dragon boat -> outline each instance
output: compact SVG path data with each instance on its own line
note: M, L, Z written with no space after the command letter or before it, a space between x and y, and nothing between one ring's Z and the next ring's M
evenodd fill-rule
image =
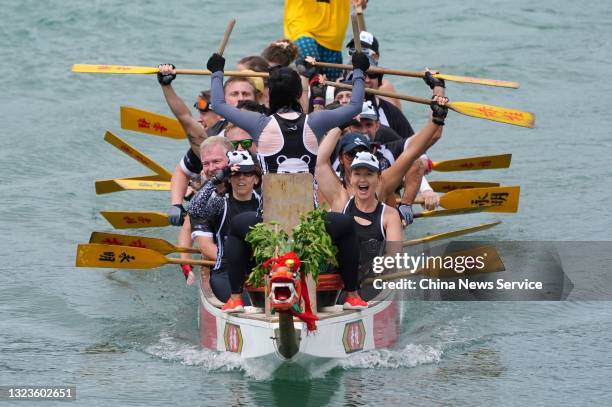
M391 291L376 292L372 298L363 297L369 301L368 309L361 310L344 310L341 305L336 304L342 289L342 280L339 274L320 274L316 283L310 276L300 283L300 279L291 277L292 260L278 269L276 273L267 277L264 287L246 287L253 305L245 307L245 313L229 314L220 311L223 303L216 298L211 288L209 271L203 267L201 274L198 320L201 347L215 351L224 351L236 353L248 364L255 368L262 367L271 372L285 365L297 366L309 372L313 372L329 363L333 363L355 353L392 346L398 340L401 315L398 302ZM300 214L311 210L313 199L312 176L308 174L268 174L263 177L264 203L264 222L276 221L288 234L297 223ZM314 330L309 320L301 320L289 307L297 302L298 309L307 300L309 309L318 319ZM306 299L300 297L300 290Z

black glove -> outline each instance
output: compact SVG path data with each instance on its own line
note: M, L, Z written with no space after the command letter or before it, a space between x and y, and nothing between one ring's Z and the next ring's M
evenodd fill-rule
M165 75L158 71L157 75L157 79L160 85L165 86L166 86L170 85L172 81L176 78L176 74L169 74ZM168 64L166 65L171 65L173 69L177 69L176 68L173 64ZM162 65L158 65L158 69L160 66Z
M426 71L423 79L424 81L432 90L437 86L444 88L445 88L445 83L443 79L439 79L434 77L431 72L427 71Z
M318 73L317 67L309 63L302 58L300 58L300 59L296 61L296 69L299 75L303 76L309 79L309 80Z
M231 167L228 166L221 170L218 170L210 180L214 185L218 185L229 181L229 178L231 174Z
M430 106L433 113L433 119L432 121L436 124L440 125L444 125L444 120L446 117L448 112L448 108L445 106L440 106L436 101L432 100Z
M169 219L170 224L174 226L182 226L184 222L184 219L187 214L182 204L175 204L169 208L167 212Z
M219 71L223 72L225 63L225 58L217 53L214 53L209 59L207 63L207 69L214 73Z
M365 72L369 69L370 65L370 62L367 56L362 52L355 52L352 56L352 64L354 69L359 69Z
M411 204L400 204L398 208L403 220L404 220L406 225L408 225L412 224L414 220L414 216Z

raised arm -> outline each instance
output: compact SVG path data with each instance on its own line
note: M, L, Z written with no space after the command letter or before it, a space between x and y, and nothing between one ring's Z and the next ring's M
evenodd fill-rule
M157 77L163 92L167 104L187 134L191 146L195 152L199 152L199 145L206 137L206 133L203 127L193 117L188 107L181 98L177 95L170 83L176 78L176 70L174 65L170 64L163 64L158 66L160 70Z
M211 76L211 107L213 111L239 127L246 130L252 137L256 144L262 131L270 120L270 118L263 114L255 112L243 111L226 103L224 95L223 82L223 72L225 61L223 57L215 53L209 59L207 63L207 68L213 73Z
M335 128L330 130L320 143L316 162L315 175L319 189L328 201L333 212L341 212L349 198L348 194L335 173L332 168L330 160L333 152L340 137L341 133L340 128Z
M409 169L417 158L419 158L427 149L431 145L436 141L435 137L440 135L439 129L443 125L447 110L445 106L448 100L444 97L440 98L438 96L434 96L435 103L431 105L433 112L428 123L424 128L414 135L412 141L408 143L405 149L392 166L382 173L384 185L382 192L381 200L385 200L388 195L393 193L401 181L404 175Z
M349 121L361 112L364 100L365 92L364 72L369 68L370 64L367 56L359 51L352 55L353 75L353 88L350 103L347 105L337 109L314 112L309 115L308 123L310 127L319 141L321 140L327 131Z

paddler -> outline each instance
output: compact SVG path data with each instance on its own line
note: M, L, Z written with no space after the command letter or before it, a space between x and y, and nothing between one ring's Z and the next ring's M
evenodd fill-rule
M384 202L388 196L393 196L394 191L400 183L403 176L424 151L439 139L447 112L446 104L449 100L444 97L433 96L432 111L428 124L414 136L412 141L397 159L392 166L383 171L376 156L365 148L352 156L344 186L333 171L330 160L341 133L339 128L331 130L321 143L317 159L316 176L319 188L330 204L331 211L340 212L350 216L354 220L361 249L361 265L368 264L371 257L383 254L377 249L384 248L384 241L400 242L402 238L402 223L398 212L394 206L388 206ZM347 147L354 147L352 151L363 143L359 133L349 133L343 137L352 140L360 140L360 144L353 142ZM393 250L399 250L398 245L393 245Z
M212 72L211 81L212 109L216 112L247 131L257 144L259 157L264 172L277 173L314 172L318 143L326 131L347 121L360 112L364 94L363 72L369 68L368 58L363 53L354 53L353 58L354 73L353 96L350 104L334 111L320 111L307 115L303 113L299 100L302 95L301 79L297 73L291 69L282 67L271 71L268 81L270 92L270 115L251 112L245 112L228 105L224 99L222 90L224 58L217 54L213 54L208 61L207 68ZM360 298L358 292L358 260L354 254L357 240L350 218L343 215L330 213L326 220L326 228L339 250L340 271L348 294L345 308L366 309L367 303ZM249 262L253 250L244 239L250 227L261 221L261 217L254 213L246 213L236 216L232 223L226 245L227 251L234 254L228 260L233 295L223 308L230 313L240 308L244 280L250 271Z
M215 190L212 194L200 193L193 199L189 206L189 215L191 219L192 231L192 236L199 246L203 256L217 260L210 273L210 284L215 295L219 300L225 302L230 298L230 287L229 278L226 266L228 256L233 253L224 251L224 243L227 236L232 218L238 214L244 212L256 211L260 208L261 198L255 191L261 180L261 170L255 163L248 151L227 151L229 171L220 176L210 178L203 186L203 190ZM205 141L203 145L210 142L216 136ZM228 146L224 141L222 145Z

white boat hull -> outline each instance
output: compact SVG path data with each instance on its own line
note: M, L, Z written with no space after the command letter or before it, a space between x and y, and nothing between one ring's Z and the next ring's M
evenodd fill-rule
M334 364L354 353L392 346L398 338L400 321L397 301L372 301L369 308L361 311L343 311L340 306L330 307L320 313L316 332L309 332L305 323L295 319L293 324L299 339L299 350L290 360L282 356L278 349L279 322L277 316L264 317L259 311L248 306L245 314L223 314L216 304L211 303L210 296L206 294L205 282L200 288L199 323L201 346L210 350L231 352L236 353L250 365L256 368L260 366L272 372L283 365L300 367L312 373L329 364Z

